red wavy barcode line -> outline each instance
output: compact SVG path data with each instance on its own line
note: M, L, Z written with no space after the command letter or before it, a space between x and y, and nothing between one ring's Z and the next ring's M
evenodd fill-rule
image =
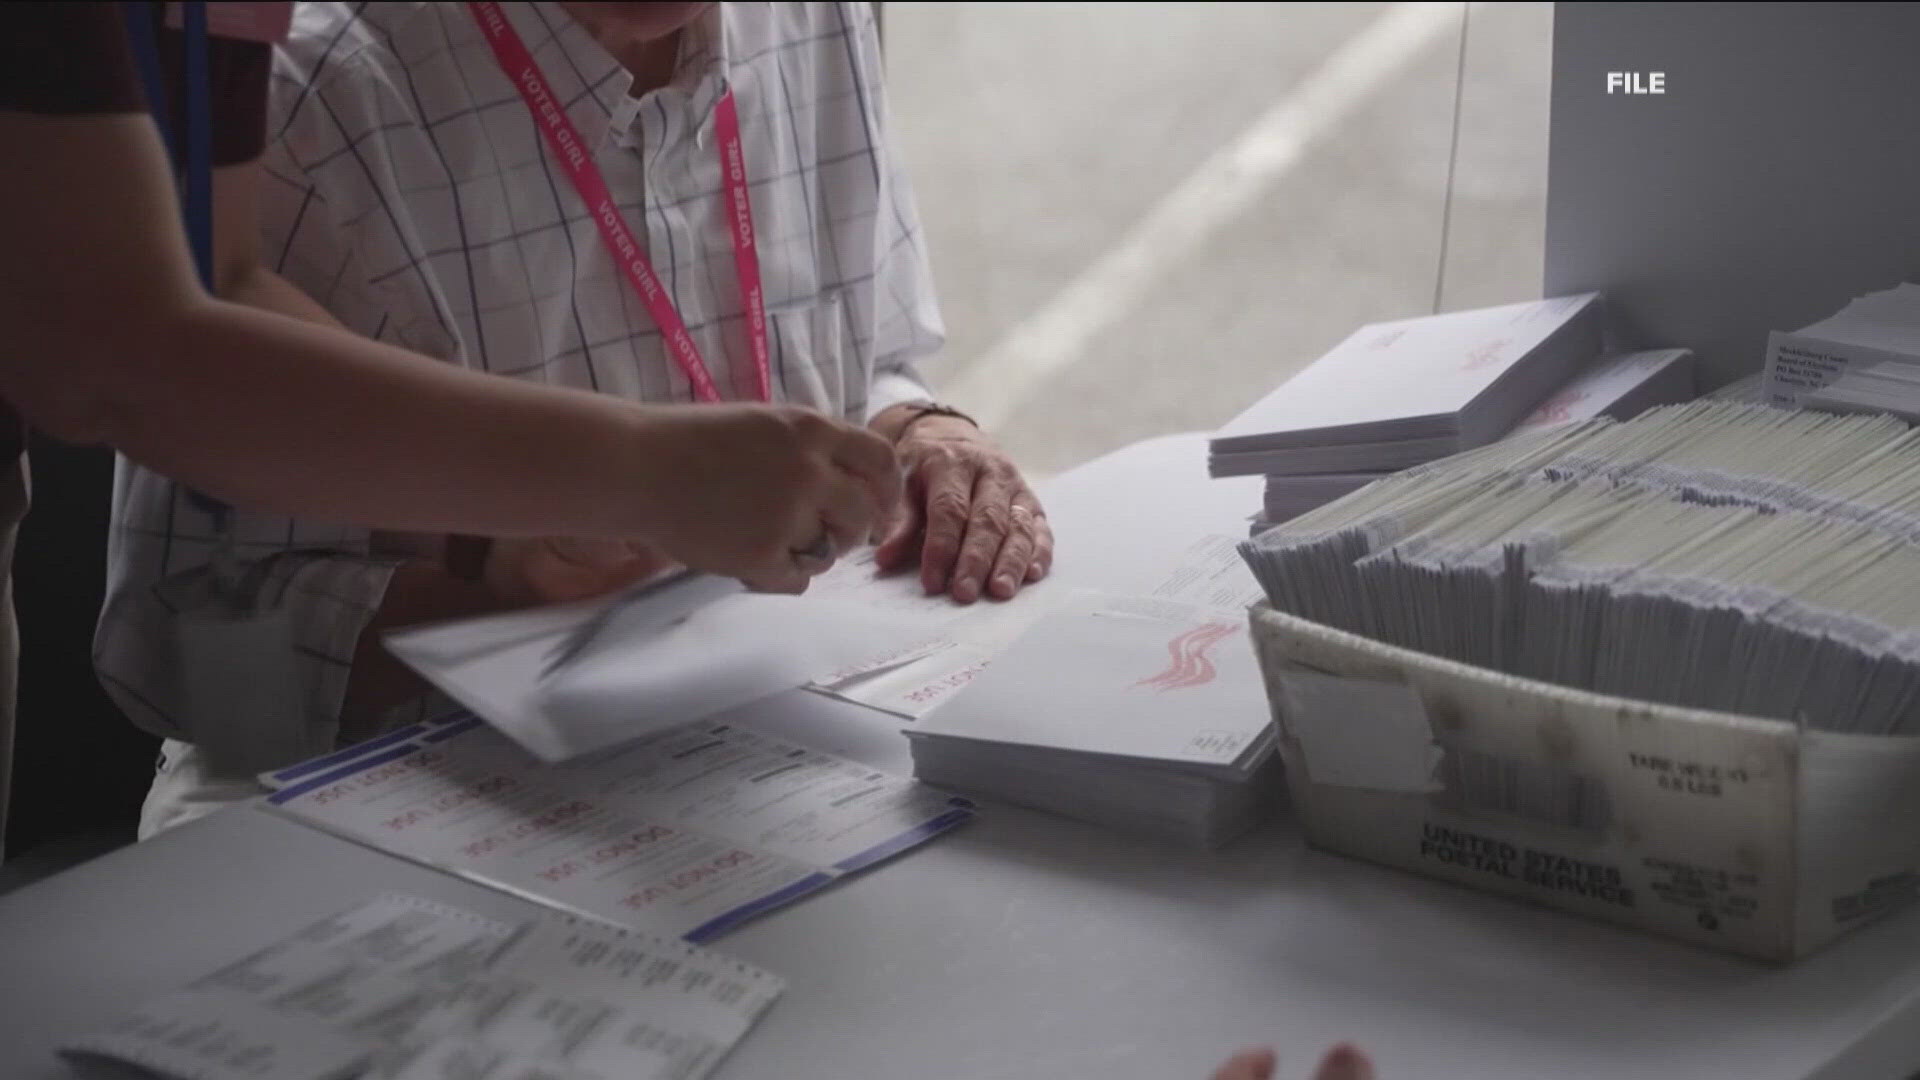
M1217 675L1217 670L1206 653L1211 647L1237 630L1234 625L1211 623L1191 629L1168 641L1169 667L1151 678L1142 680L1134 685L1154 687L1163 691L1188 688L1212 681Z
M1188 655L1184 676L1170 685L1167 689L1179 689L1202 685L1213 680L1218 675L1215 667L1206 652L1233 631L1233 627L1210 623L1190 640L1187 647Z

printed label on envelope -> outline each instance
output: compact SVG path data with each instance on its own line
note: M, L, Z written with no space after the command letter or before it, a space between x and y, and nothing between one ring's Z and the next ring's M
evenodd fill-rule
M1299 744L1305 769L1313 783L1405 793L1430 793L1441 789L1435 775L1442 751L1433 743L1426 709L1418 693L1402 682L1330 675L1292 667L1277 674L1283 691L1286 727Z

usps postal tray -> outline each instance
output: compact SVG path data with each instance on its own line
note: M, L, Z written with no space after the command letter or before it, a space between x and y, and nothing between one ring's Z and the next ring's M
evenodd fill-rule
M1251 626L1292 792L1308 841L1319 848L1769 961L1795 959L1911 899L1920 883L1920 739L1815 732L1785 721L1686 709L1569 689L1413 652L1274 611L1263 602L1250 611Z

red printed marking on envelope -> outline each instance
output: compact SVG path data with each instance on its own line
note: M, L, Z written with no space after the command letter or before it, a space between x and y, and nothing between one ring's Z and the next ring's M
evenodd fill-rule
M1537 424L1556 423L1565 421L1571 418L1573 408L1592 394L1586 388L1568 391L1548 400L1539 407L1522 426Z
M1503 356L1503 350L1510 344L1507 338L1493 340L1471 349L1466 353L1464 361L1460 366L1460 370L1470 371L1497 361Z
M1225 623L1207 623L1173 637L1167 644L1169 662L1167 668L1158 674L1133 684L1136 688L1145 687L1166 691L1191 688L1207 684L1216 678L1217 671L1208 654L1221 640L1239 631L1237 625Z

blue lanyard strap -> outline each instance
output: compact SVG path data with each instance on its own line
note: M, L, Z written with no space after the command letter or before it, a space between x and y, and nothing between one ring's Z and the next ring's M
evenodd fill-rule
M181 194L183 220L201 284L209 292L214 291L212 264L211 120L206 9L205 2L187 2L182 5L184 40L183 72L184 138L174 130L172 100L165 82L154 26L157 4L135 0L122 2L123 20L155 122L159 126L171 156ZM182 488L189 499L202 509L221 516L227 511L225 505L201 493Z
M212 291L211 113L206 3L188 1L184 6L186 104L187 108L185 207L186 224L203 286Z
M185 137L174 130L154 27L155 4L143 2L123 2L124 21L150 106L169 148L182 190L183 218L202 286L212 290L211 115L205 2L183 3Z

